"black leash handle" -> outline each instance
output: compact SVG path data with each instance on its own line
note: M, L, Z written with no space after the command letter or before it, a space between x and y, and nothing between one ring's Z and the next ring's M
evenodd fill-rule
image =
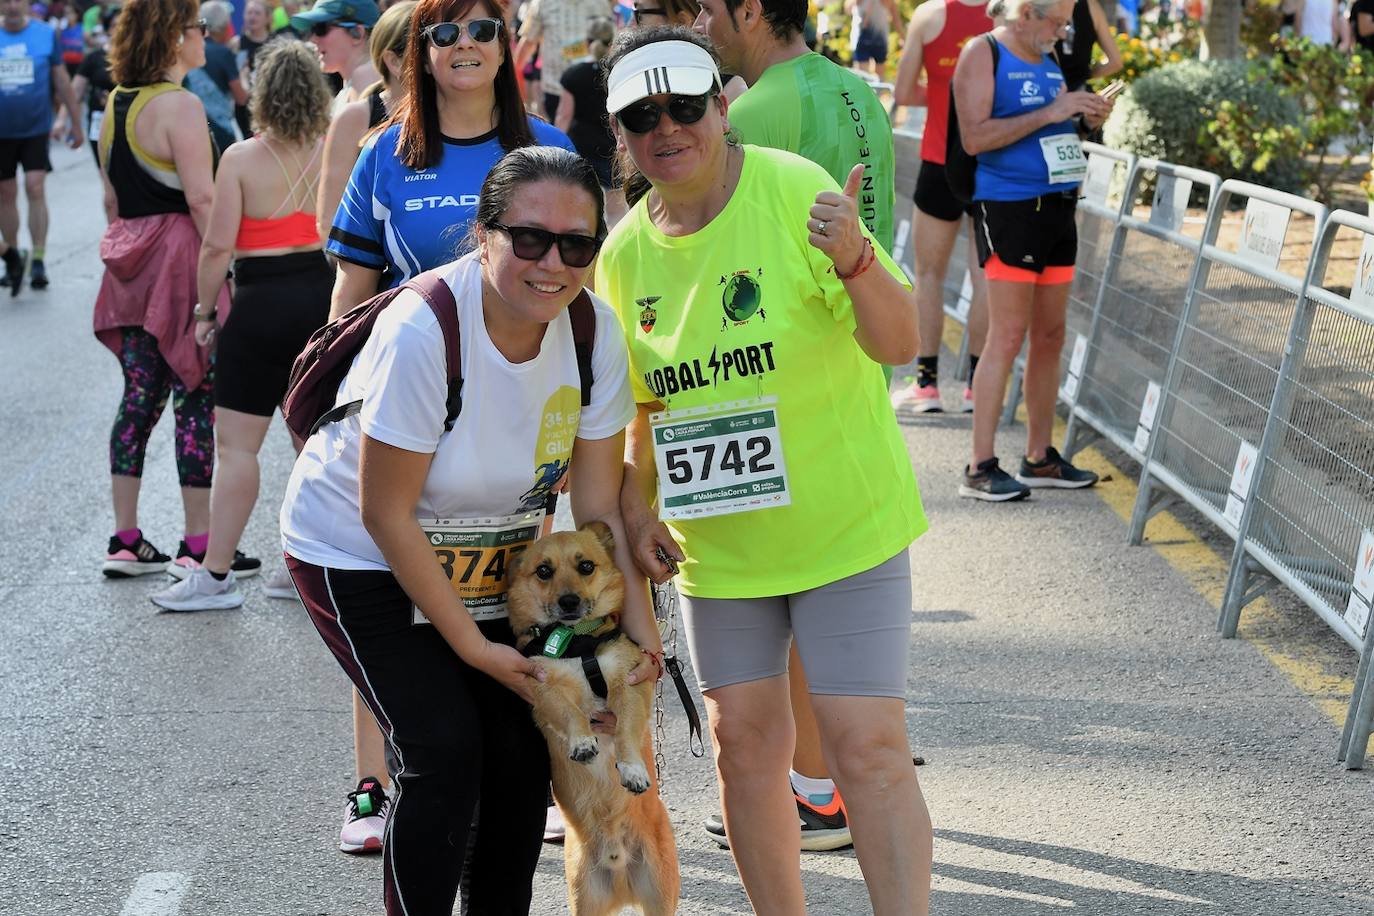
M667 656L664 660L664 666L672 679L689 721L689 748L693 756L699 758L704 757L704 746L699 713L683 677L680 665L675 656Z

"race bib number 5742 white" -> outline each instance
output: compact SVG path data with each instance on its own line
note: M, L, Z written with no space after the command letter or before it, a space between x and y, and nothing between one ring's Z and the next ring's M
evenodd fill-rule
M791 504L774 396L651 415L656 466L658 471L660 516L663 520L738 513Z

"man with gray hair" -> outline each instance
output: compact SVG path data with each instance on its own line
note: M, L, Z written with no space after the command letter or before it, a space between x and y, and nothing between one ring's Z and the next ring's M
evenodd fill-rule
M247 104L248 94L242 84L234 53L227 46L232 6L223 0L209 0L201 5L200 12L207 25L205 45L206 62L204 66L190 72L186 79L186 87L201 99L206 111L212 136L220 153L236 140L234 106Z

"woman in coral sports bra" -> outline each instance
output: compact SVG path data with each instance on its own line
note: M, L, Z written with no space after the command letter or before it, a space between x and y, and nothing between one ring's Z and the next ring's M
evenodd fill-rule
M314 209L330 100L315 51L303 42L279 40L259 52L250 110L257 135L226 150L216 178L214 203L200 253L198 278L202 304L223 280L233 257L235 286L232 308L226 316L203 304L196 309L196 339L217 349L214 398L218 460L212 488L209 541L203 561L186 566L182 580L151 599L166 610L187 611L239 607L244 600L230 565L259 491L258 454L274 411L283 397L292 363L312 333L326 322L333 274L323 254ZM272 597L295 597L288 581L279 572L266 583Z

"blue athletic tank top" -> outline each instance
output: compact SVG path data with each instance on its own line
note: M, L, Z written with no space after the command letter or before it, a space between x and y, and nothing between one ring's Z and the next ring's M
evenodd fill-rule
M975 200L1006 201L1025 200L1046 194L1069 190L1077 186L1077 181L1052 181L1047 159L1072 155L1070 137L1076 142L1077 136L1071 120L1066 120L1040 129L1005 148L978 153L975 177ZM1034 111L1051 103L1065 84L1061 69L1047 54L1040 63L1028 63L1014 54L1000 41L992 114L993 118L1008 118ZM1042 139L1066 135L1064 151L1056 151L1056 144L1042 145Z

